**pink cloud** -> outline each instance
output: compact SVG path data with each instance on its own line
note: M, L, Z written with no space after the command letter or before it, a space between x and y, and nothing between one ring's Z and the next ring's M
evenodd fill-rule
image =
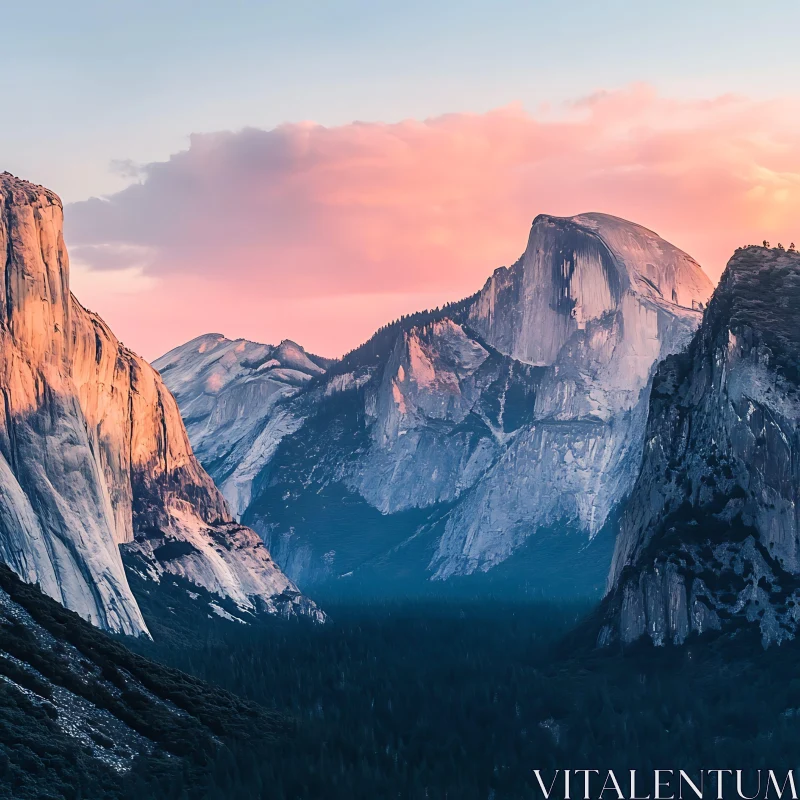
M80 298L104 315L129 344L151 358L185 339L209 330L268 341L289 337L324 355L336 355L361 342L376 326L401 313L459 298L478 289L495 267L513 262L523 251L530 222L537 213L565 215L598 210L631 219L653 229L697 258L715 280L735 247L753 241L800 238L800 101L793 99L756 102L736 95L698 101L660 97L650 86L638 85L618 91L596 93L558 111L531 115L516 105L483 114L450 114L427 120L389 124L355 123L331 129L308 123L191 136L189 148L165 161L139 167L140 182L110 197L68 206L66 239L78 266L74 286Z

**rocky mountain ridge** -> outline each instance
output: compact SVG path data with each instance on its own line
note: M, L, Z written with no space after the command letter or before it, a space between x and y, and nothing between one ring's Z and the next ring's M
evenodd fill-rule
M102 628L134 634L148 631L126 579L120 547L156 582L169 573L179 574L213 592L232 598L248 613L258 608L318 614L274 563L256 534L233 523L226 502L193 454L175 401L155 371L118 341L102 319L83 308L69 291L69 261L62 234L63 214L60 199L50 191L4 173L0 177L0 250L3 260L3 279L0 283L0 392L3 396L0 429L0 558L27 582L37 582L45 592Z

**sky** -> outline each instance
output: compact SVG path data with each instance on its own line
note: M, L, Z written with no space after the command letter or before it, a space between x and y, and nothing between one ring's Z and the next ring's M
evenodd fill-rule
M65 238L71 254L73 290L84 304L103 315L124 342L149 359L205 331L275 343L287 337L322 355L341 355L391 318L473 293L496 268L519 258L535 215L604 211L643 223L695 257L715 281L735 247L754 241L800 239L800 47L800 5L793 0L757 3L728 0L658 2L402 1L255 2L46 1L3 8L4 45L0 52L0 168L54 189L65 202Z

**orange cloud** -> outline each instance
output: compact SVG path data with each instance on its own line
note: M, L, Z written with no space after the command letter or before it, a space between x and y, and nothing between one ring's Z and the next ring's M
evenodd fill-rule
M513 262L522 252L531 220L540 212L563 215L597 210L628 218L653 229L694 256L716 280L735 246L755 241L800 238L800 101L793 99L756 102L736 95L696 101L661 97L649 86L637 85L619 91L598 93L561 109L530 114L515 106L480 114L450 114L432 119L391 124L355 123L331 129L308 123L191 136L189 149L139 169L140 181L114 196L68 205L66 236L78 266L75 291L121 332L127 343L151 358L184 339L211 329L271 342L288 336L323 354L336 355L359 343L374 327L401 313L459 298L478 289L495 267ZM105 273L119 270L118 280L96 280ZM136 290L124 288L128 274Z

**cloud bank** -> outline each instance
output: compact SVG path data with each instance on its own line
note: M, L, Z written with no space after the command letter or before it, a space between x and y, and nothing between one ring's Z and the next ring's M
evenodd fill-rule
M754 241L800 238L800 104L796 98L761 102L731 95L708 100L665 98L643 84L617 91L598 93L560 109L528 114L520 107L388 124L356 122L332 129L309 123L191 136L188 149L158 163L124 166L139 181L113 196L68 205L66 235L73 256L75 293L108 320L129 345L151 358L194 335L212 330L271 342L288 337L323 355L337 355L358 344L376 327L399 314L464 296L478 289L496 266L512 263L523 251L531 221L539 213L564 215L598 210L627 218L653 229L695 257L715 281L735 247Z

